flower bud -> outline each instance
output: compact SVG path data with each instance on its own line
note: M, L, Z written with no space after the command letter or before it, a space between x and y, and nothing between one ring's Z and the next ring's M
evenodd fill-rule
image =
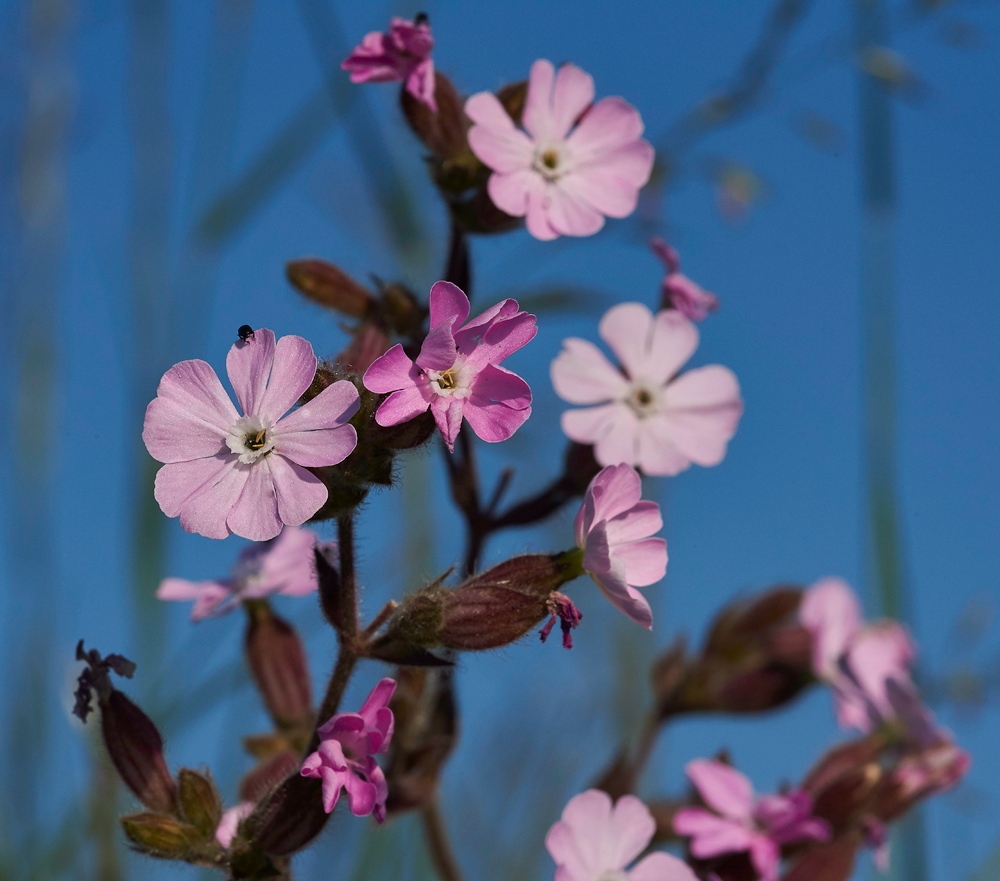
M969 754L949 741L943 740L927 748L904 755L895 768L884 776L876 796L876 803L873 813L884 822L889 822L903 815L919 801L951 788L961 781L972 763Z
M181 815L206 839L214 836L222 816L223 806L217 789L210 775L183 768L178 773L178 799Z
M254 680L270 714L279 727L291 727L310 724L312 719L312 705L311 684L307 661L298 635L290 625L273 613L264 601L246 603L249 619L246 637L247 660Z
M362 376L376 359L389 350L391 343L389 336L381 321L366 319L354 330L350 342L337 356L336 363L345 370Z
M517 126L521 126L521 120L527 96L528 84L526 79L503 86L497 93L497 98Z
M686 656L686 638L680 636L667 650L657 657L651 670L651 683L655 701L660 710L662 718L663 708L672 706L675 702L675 695L686 674L688 662Z
M258 803L294 772L298 770L301 760L299 751L287 748L261 762L242 778L239 788L239 799L243 802Z
M435 87L434 96L438 109L436 113L404 87L401 91L401 104L403 113L414 133L439 158L444 160L453 159L468 149L466 134L468 122L464 112L464 103L449 78L435 70Z
M274 856L288 856L302 849L322 831L330 815L324 809L322 798L322 781L318 778L304 777L296 771L275 789L255 810L245 823L255 843L264 853Z
M176 809L176 784L165 762L162 739L154 724L142 710L120 691L112 690L110 694L100 700L102 736L109 755L124 783L147 808L166 814L173 814Z
M814 798L813 815L827 821L835 833L847 828L862 815L883 775L880 767L875 761L846 771L826 785Z
M704 654L732 659L745 654L762 644L764 636L776 627L787 622L798 608L802 593L800 588L778 586L746 600L739 600L726 607L715 619L706 640Z
M152 813L140 813L121 818L121 822L126 838L142 852L155 857L179 860L190 860L196 858L204 838L195 827L165 815Z
M811 681L800 671L782 664L768 663L762 666L740 672L726 679L717 696L716 708L724 712L743 713L761 712L779 707L794 699Z
M368 441L373 445L392 450L400 450L411 449L423 445L433 437L436 430L436 425L432 412L428 410L409 421L392 426L385 427L377 425L374 420L369 424L367 434Z
M426 308L421 305L412 291L400 283L381 284L382 307L391 328L400 336L411 338L420 338L424 320L426 316Z
M333 264L314 258L289 261L286 265L287 278L296 289L310 300L348 316L362 319L377 303L369 290Z
M848 881L852 877L856 855L864 838L856 830L828 842L810 846L783 877L783 881Z

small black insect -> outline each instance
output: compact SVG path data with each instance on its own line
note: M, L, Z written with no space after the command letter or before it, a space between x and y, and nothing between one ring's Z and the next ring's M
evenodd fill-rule
M251 326L247 325L242 325L238 330L238 336L241 341L245 342L249 339L255 339L255 333Z

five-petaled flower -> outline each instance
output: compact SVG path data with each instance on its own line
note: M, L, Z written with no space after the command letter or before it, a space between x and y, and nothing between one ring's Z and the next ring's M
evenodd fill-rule
M698 759L686 764L686 773L711 811L696 807L680 809L674 817L674 829L680 835L691 836L690 849L695 858L706 859L730 853L748 852L757 872L764 881L777 881L781 855L781 845L806 840L827 841L830 837L830 829L826 821L812 816L812 798L801 790L781 795L769 795L756 798L750 781L744 774L719 761Z
M597 405L563 413L562 430L574 441L594 445L594 456L602 466L623 463L640 467L648 475L675 475L695 463L706 467L722 462L743 410L738 381L730 369L714 364L675 375L697 348L699 336L696 326L677 309L663 310L654 316L642 303L622 303L609 310L600 321L599 334L617 355L623 369L616 369L596 345L580 338L567 338L551 367L551 378L557 394L571 404Z
M317 545L316 535L309 530L286 526L277 537L267 542L250 545L241 551L230 578L195 582L179 578L164 578L156 592L160 600L195 601L191 614L192 621L224 615L234 609L242 600L263 598L277 593L289 596L303 596L317 589L318 584L313 552ZM323 542L318 546L327 556L335 551L336 542Z
M391 19L388 33L370 32L342 63L341 68L349 72L352 83L403 81L408 92L436 113L434 65L430 55L434 42L426 17L419 16L413 22L396 16Z
M718 307L718 298L680 272L680 260L678 252L660 237L653 237L650 241L650 247L665 265L667 271L662 282L661 307L676 309L693 321L703 321L709 312L715 311Z
M479 438L491 443L506 440L526 421L531 411L531 390L523 379L498 365L508 356L528 343L537 332L535 315L519 311L516 300L507 299L466 323L471 308L468 298L456 285L439 280L430 291L430 330L414 363L398 343L371 365L364 375L364 384L372 393L391 393L375 414L379 425L390 426L411 420L430 408L449 449L453 449L464 416Z
M307 468L335 465L347 457L358 443L355 429L347 423L360 406L357 389L349 381L336 381L312 400L288 413L315 378L317 359L309 342L298 336L284 336L276 343L272 330L259 328L251 338L236 341L227 357L227 371L244 415L237 412L211 365L201 360L183 361L171 368L160 381L156 397L147 407L142 437L151 456L164 464L155 477L155 498L167 517L179 516L183 529L221 540L233 533L259 542L276 537L284 525L299 526L315 514L328 498L327 487Z
M601 790L591 789L572 798L563 810L561 818L550 829L545 839L546 847L557 865L554 881L697 881L694 872L680 859L662 852L651 853L629 869L625 868L644 851L653 837L656 824L647 806L634 795L624 795L613 805L610 796Z
M667 557L666 540L652 537L663 525L658 503L641 500L641 481L637 471L625 464L605 467L591 482L585 494L584 502L575 519L576 545L584 550L582 565L605 597L629 618L648 629L652 628L652 614L648 601L635 587L650 585L662 579L666 571Z
M588 236L602 229L605 216L623 218L635 211L639 190L649 179L655 154L651 145L641 138L643 123L636 109L619 97L608 97L594 104L595 91L592 77L573 64L564 64L557 73L549 60L538 60L532 66L522 119L527 134L516 127L514 122L495 95L485 91L469 97L464 109L474 124L468 134L469 145L477 157L494 172L488 180L488 194L496 206L511 216L526 217L528 231L538 239L551 240L560 235Z
M380 824L386 817L385 805L388 792L384 775L373 756L387 751L393 733L394 719L388 705L396 688L396 681L384 677L372 690L358 713L338 713L317 730L322 740L318 749L304 760L301 770L303 776L321 778L324 809L329 813L335 808L342 788L346 789L349 807L354 816L366 816L373 814Z
M860 602L850 586L838 578L823 578L805 592L799 610L800 623L812 634L813 669L817 676L830 684L834 691L838 721L841 726L868 732L898 715L902 709L916 728L919 723L916 690L909 673L915 654L914 646L905 628L896 621L886 620L864 624Z

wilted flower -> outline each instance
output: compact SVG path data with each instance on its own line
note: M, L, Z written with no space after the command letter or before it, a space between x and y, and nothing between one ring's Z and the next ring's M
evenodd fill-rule
M313 551L317 544L316 535L309 530L286 526L277 537L265 543L254 544L241 551L230 578L197 582L176 578L163 579L157 591L157 597L162 600L195 601L191 614L192 621L225 615L245 599L260 599L277 593L289 596L303 596L317 589L317 580ZM336 542L322 542L318 546L324 553L331 554L336 548Z
M695 463L707 467L721 462L743 411L738 381L730 369L715 364L676 374L695 351L700 337L694 324L677 310L662 310L655 316L641 303L624 303L611 308L600 321L599 333L621 361L621 371L613 366L596 345L579 338L564 339L563 350L551 365L551 377L556 393L571 404L598 405L565 412L560 423L567 436L580 443L594 444L594 455L601 465L627 464L637 466L650 475L675 475Z
M680 261L678 252L661 238L655 237L650 240L650 247L665 265L667 272L662 283L661 308L674 308L693 321L703 321L708 313L718 309L718 298L713 294L705 290L680 272Z
M584 550L583 567L607 599L632 620L648 629L652 628L652 614L649 604L636 587L650 585L662 579L666 571L667 553L665 539L651 537L663 526L659 506L653 501L641 501L641 481L636 471L627 465L605 467L592 481L585 494L584 502L575 520L576 545Z
M413 22L396 16L391 19L388 33L370 32L342 63L341 68L350 72L350 78L353 83L405 81L406 90L436 113L434 65L430 55L434 42L426 17L419 16Z
M554 881L696 881L696 876L690 867L678 858L662 852L653 852L629 869L625 867L643 852L653 837L656 824L648 808L636 796L624 795L615 804L605 791L591 789L572 798L565 807L560 820L551 827L546 837L546 847L557 865Z
M557 75L551 62L539 59L532 66L522 121L527 134L518 128L497 97L489 92L476 93L465 104L466 113L474 124L468 133L469 144L476 156L494 172L487 183L490 198L503 212L516 217L526 216L528 231L538 239L551 240L560 235L589 236L603 228L605 216L624 218L636 209L639 189L649 180L655 152L650 144L640 138L644 128L639 113L621 98L609 97L594 104L595 89L592 77L573 64L563 64Z
M212 367L202 360L183 361L171 368L160 381L155 399L147 406L142 437L151 456L165 464L156 475L155 497L166 516L179 516L183 529L220 540L233 533L258 542L276 537L284 525L300 526L326 502L329 491L319 478L306 468L336 465L352 452L358 440L354 427L347 423L359 407L357 389L348 381L336 381L309 402L289 413L315 377L317 360L309 342L298 336L284 336L276 343L273 331L259 328L250 338L234 343L227 357L227 371L244 415L238 414Z
M380 824L385 818L385 804L388 793L384 775L373 756L387 751L393 732L393 715L388 705L396 687L395 681L385 677L374 687L358 713L338 713L317 730L322 740L318 749L304 760L301 771L302 776L320 778L323 784L323 803L327 813L332 812L338 801L342 786L347 791L349 808L355 816L373 815Z
M703 800L716 813L700 808L683 808L674 816L674 829L678 834L691 837L690 847L692 855L704 859L731 853L748 852L753 865L764 881L777 881L781 845L804 840L827 841L830 837L830 827L825 821L812 816L812 798L801 789L782 795L771 795L755 798L751 782L742 773L719 761L698 759L687 763L685 770Z
M430 329L414 364L399 343L374 362L364 375L364 384L371 392L391 393L375 413L378 425L390 426L409 421L430 408L448 447L452 450L464 416L476 434L487 443L507 440L527 419L531 411L531 390L523 379L498 365L509 355L526 345L536 334L535 316L518 310L518 302L509 298L466 324L471 307L468 298L456 285L440 280L430 291Z
M904 697L898 693L900 689L916 694L909 673L915 655L913 643L904 627L897 622L889 620L864 625L860 603L852 589L840 578L824 578L812 585L804 594L799 612L800 623L813 635L813 668L816 675L830 684L834 691L839 725L868 732L883 722L898 715L890 694L890 682L895 682L895 703L901 703Z

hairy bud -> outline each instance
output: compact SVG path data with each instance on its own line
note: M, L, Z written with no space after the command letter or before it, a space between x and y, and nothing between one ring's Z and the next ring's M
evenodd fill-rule
M847 881L852 877L856 855L863 841L861 834L855 831L839 837L830 842L817 844L806 851L783 877L784 881Z
M337 356L336 363L345 369L360 376L364 374L372 363L388 351L392 344L381 319L366 319L354 330L350 342Z
M181 816L206 839L214 836L222 816L223 806L218 791L210 774L183 768L178 773L178 799Z
M403 113L414 134L441 160L453 159L468 150L466 135L468 124L464 111L464 103L448 77L436 70L434 98L438 108L436 113L404 87L401 91L401 104Z
M121 822L126 838L144 854L161 858L190 861L198 858L204 836L194 826L165 815L152 813L140 813L121 818Z
M246 637L246 648L248 664L255 683L271 716L279 727L287 728L312 723L312 709L311 681L306 657L300 640L294 628L272 612L265 601L246 603L249 619Z
M256 803L260 801L297 770L301 762L300 752L289 747L261 762L242 778L239 788L239 797L241 801Z
M255 810L245 823L255 843L263 852L272 856L288 856L302 849L322 831L330 815L324 809L322 799L322 781L318 778L303 777L296 771L275 789Z
M375 306L376 302L370 291L335 265L319 259L312 258L289 261L286 265L286 272L289 282L301 293L309 299L321 305L351 317L362 318Z
M144 805L154 811L171 814L176 810L176 786L165 762L162 739L156 727L146 714L120 691L114 690L100 702L102 716L101 721L103 739L109 755L124 783Z

